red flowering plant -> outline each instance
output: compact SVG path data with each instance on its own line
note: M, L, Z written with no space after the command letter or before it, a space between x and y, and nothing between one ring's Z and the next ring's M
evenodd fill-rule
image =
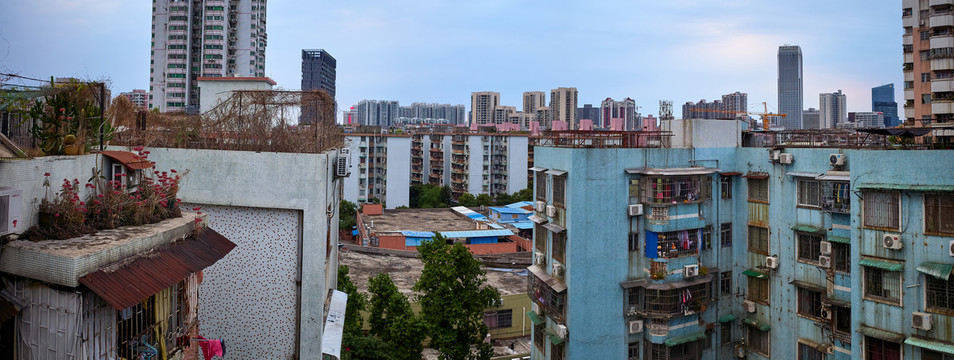
M33 239L41 238L46 239L64 239L77 236L95 231L85 223L86 211L86 203L80 199L79 193L80 187L79 179L70 180L65 178L54 196L50 197L50 174L45 172L43 186L47 188L45 196L40 202L38 208L40 223L24 233L25 237Z

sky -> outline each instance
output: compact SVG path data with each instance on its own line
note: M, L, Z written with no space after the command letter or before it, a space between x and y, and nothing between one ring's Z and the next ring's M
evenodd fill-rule
M677 118L685 101L713 100L736 91L748 93L749 111L761 111L763 100L771 111L777 110L777 48L784 44L800 45L803 53L804 81L804 108L818 107L818 93L841 90L846 94L848 111L870 111L870 88L894 82L897 102L902 102L901 10L899 1L847 0L843 1L685 0L566 1L486 0L405 0L300 1L274 0L268 2L266 72L282 89L300 89L301 49L324 49L337 59L336 99L343 110L363 99L398 100L403 106L415 102L466 104L469 111L471 91L495 91L501 93L501 104L521 108L523 91L546 91L559 87L577 87L580 104L599 104L604 98L634 98L642 114L658 114L660 100L672 100ZM39 78L70 76L94 80L109 79L113 94L148 87L152 6L145 0L0 0L0 72Z

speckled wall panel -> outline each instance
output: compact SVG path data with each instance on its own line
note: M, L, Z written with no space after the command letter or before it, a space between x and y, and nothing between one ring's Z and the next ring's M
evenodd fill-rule
M292 359L296 350L296 325L298 289L296 283L301 227L301 211L240 207L198 205L203 213L208 213L209 226L238 245L228 255L204 271L204 279L199 289L199 310L200 334L209 339L225 339L229 359ZM191 209L194 205L187 205L183 208Z

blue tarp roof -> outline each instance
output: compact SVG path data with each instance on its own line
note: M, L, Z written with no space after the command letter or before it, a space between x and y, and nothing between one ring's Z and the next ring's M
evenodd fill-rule
M464 215L472 219L476 219L487 218L483 215L475 212L470 212L472 213L465 213Z
M516 222L512 223L513 226L519 229L525 230L526 229L532 229L534 224L532 221L527 221L523 222Z
M494 223L490 222L492 223L487 223L488 226L494 229L504 229L504 227L498 224Z
M479 237L502 236L506 236L513 235L512 231L504 229L500 230L482 230L460 231L453 231L441 232L441 234L448 238L466 238Z
M435 234L432 232L409 231L408 231L401 231L402 235L406 237L425 238L430 238L434 237Z
M490 211L495 211L504 214L527 214L532 212L521 208L499 207L490 207Z

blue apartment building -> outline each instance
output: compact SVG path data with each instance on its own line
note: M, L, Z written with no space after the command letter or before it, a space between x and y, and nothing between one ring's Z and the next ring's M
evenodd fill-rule
M740 123L723 120L673 120L657 133L555 132L545 135L534 152L534 263L529 269L528 291L534 307L527 315L534 324L532 359L951 359L954 354L954 157L950 151L897 149L885 144L883 137L863 134L801 135L797 130L784 133L739 131Z

